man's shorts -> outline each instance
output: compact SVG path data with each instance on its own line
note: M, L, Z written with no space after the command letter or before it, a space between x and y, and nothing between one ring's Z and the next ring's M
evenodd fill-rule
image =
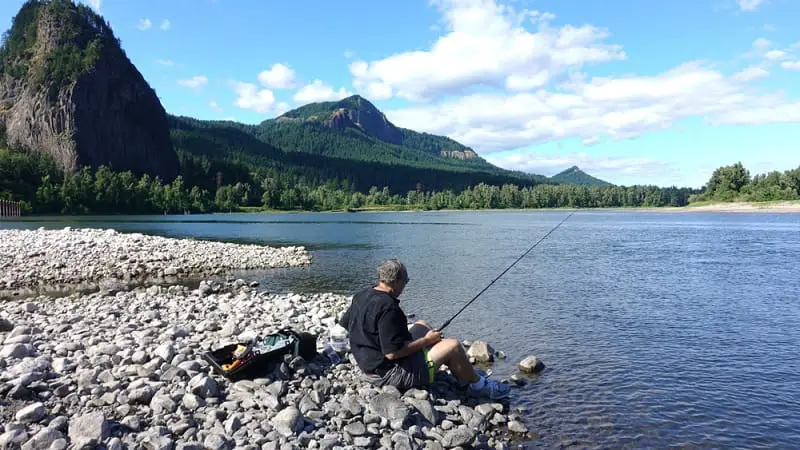
M367 380L378 386L392 385L401 390L406 390L412 387L417 387L433 383L435 376L434 363L429 357L427 348L425 348L416 353L396 361L396 365L381 376L375 375L366 375ZM409 330L414 340L418 339L425 336L429 330L423 326L415 324Z

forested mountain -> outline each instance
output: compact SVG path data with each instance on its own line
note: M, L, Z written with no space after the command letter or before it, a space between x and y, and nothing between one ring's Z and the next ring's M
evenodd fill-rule
M554 182L560 184L571 184L591 187L596 186L600 187L613 186L612 184L594 177L581 170L578 166L573 166L549 178Z
M422 151L428 154L441 157L467 161L474 160L479 167L491 167L471 149L449 138L397 127L390 122L382 112L366 99L358 95L354 95L339 101L312 103L288 112L277 118L264 121L260 126L261 134L268 139L272 138L272 133L275 128L291 126L297 127L320 124L329 129L344 132L351 130L384 143ZM386 147L376 147L375 151L386 151ZM299 147L298 151L309 151Z
M257 126L256 137L267 143L290 152L300 152L351 160L387 164L393 166L407 166L424 169L436 169L454 172L483 174L486 178L502 179L506 182L528 185L550 182L547 177L502 169L487 162L471 149L449 138L396 127L372 103L360 96L355 95L336 102L323 102L309 104L288 112L274 119L266 120Z
M58 167L66 172L85 166L113 165L117 170L130 170L139 174L147 173L171 180L178 174L179 164L169 138L165 111L155 93L121 48L108 23L88 6L68 0L27 0L13 19L11 29L5 33L0 51L0 128L11 147L51 156Z
M173 143L182 160L202 159L208 169L206 174L193 169L185 177L187 181L211 189L210 182L216 183L217 170L210 169L214 164L221 168L224 183L240 181L241 177L233 173L226 175L225 170L231 170L232 164L240 167L240 172L262 173L266 170L289 171L308 178L311 185L333 179L338 184L343 183L363 192L373 186L386 187L393 193L403 193L412 190L445 189L460 190L482 183L500 185L510 183L523 187L548 182L547 178L503 170L484 162L462 161L439 156L419 150L388 144L357 131L348 129L342 131L329 128L318 122L310 121L301 126L290 125L283 129L287 136L300 142L309 141L308 148L332 151L292 151L266 141L261 132L263 125L253 126L225 121L205 121L184 117L170 116L169 122ZM424 136L416 132L412 142L423 143ZM313 104L303 108L309 112L320 104ZM448 139L434 136L434 140Z

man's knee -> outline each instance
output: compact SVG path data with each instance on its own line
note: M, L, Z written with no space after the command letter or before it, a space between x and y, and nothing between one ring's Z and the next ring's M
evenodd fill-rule
M453 338L446 338L441 341L446 347L448 354L450 354L461 351L462 349L461 343L457 339Z
M419 325L424 327L430 330L434 328L427 322L423 320L419 320L415 322L415 325Z

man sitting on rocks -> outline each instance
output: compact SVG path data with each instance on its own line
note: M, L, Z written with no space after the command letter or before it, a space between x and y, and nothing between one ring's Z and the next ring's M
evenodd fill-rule
M456 338L442 339L441 331L433 330L427 323L420 321L408 328L406 315L400 307L398 299L409 280L406 268L400 261L391 258L377 266L379 284L362 290L355 294L350 306L338 322L348 330L351 351L367 380L376 386L392 385L402 390L433 383L436 372L444 363L462 383L468 384L468 394L496 399L508 397L509 385L488 379L473 368L464 348Z

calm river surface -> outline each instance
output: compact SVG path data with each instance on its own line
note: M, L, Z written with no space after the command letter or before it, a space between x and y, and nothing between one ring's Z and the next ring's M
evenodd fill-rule
M446 330L446 336L486 340L509 356L492 367L498 377L510 375L521 358L534 353L548 368L526 386L515 390L512 405L528 407L527 424L538 435L535 443L543 446L614 447L796 447L800 441L800 269L800 214L663 213L579 211L487 291ZM100 227L170 236L283 245L305 245L314 253L313 267L241 274L262 280L262 289L273 291L350 293L374 280L376 263L395 256L408 264L411 281L401 299L406 311L439 325L563 218L567 212L492 212L261 214L246 215L102 217L64 218L0 224L4 227Z

